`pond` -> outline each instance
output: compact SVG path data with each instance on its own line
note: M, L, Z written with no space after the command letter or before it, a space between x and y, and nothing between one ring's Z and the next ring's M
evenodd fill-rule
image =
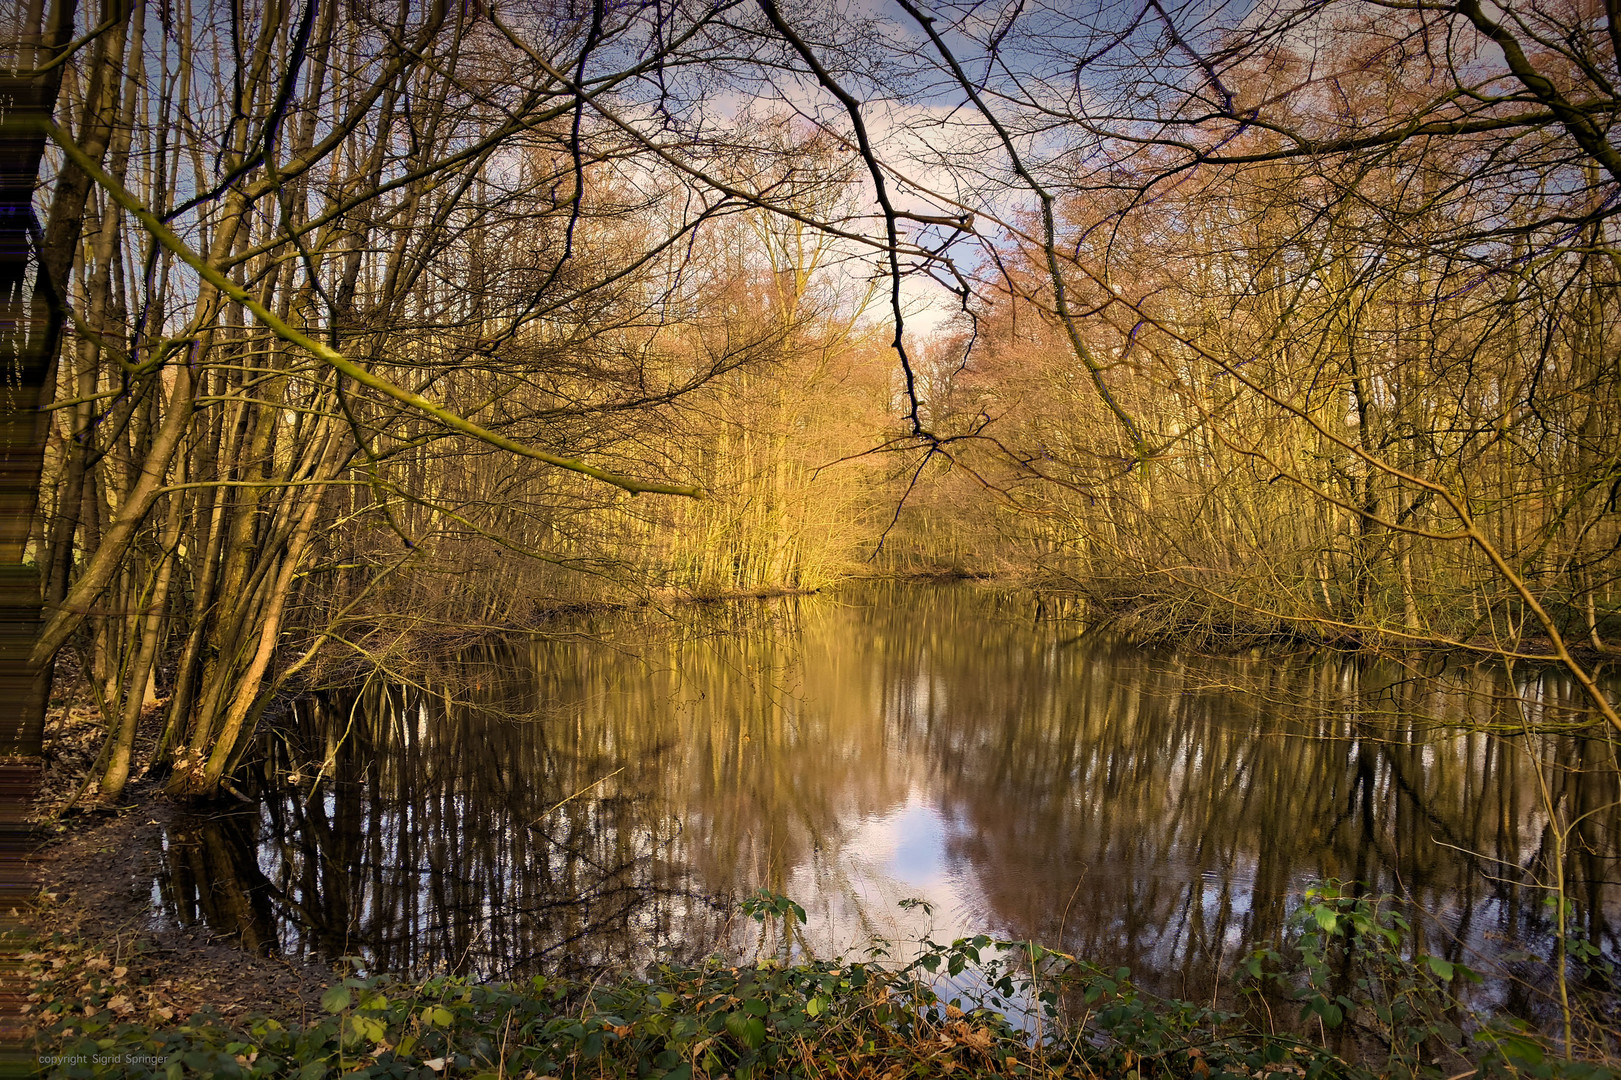
M486 977L638 967L659 957L752 956L760 928L738 915L738 901L761 886L796 899L810 914L800 946L825 957L887 939L901 956L912 940L980 933L1038 941L1133 972L1148 989L1201 1001L1219 996L1239 958L1272 941L1310 882L1351 880L1414 905L1422 949L1486 970L1490 1006L1534 1013L1549 983L1554 838L1548 807L1572 827L1565 865L1578 935L1621 957L1621 838L1616 744L1602 732L1556 734L1581 701L1557 673L1380 661L1329 652L1209 658L1086 632L1026 597L966 584L862 586L824 595L678 609L676 619L617 615L583 618L574 633L463 651L410 675L304 699L262 742L249 768L253 808L179 820L168 831L153 888L154 919L226 929L256 949L321 957L360 956L371 969L413 974L445 969Z

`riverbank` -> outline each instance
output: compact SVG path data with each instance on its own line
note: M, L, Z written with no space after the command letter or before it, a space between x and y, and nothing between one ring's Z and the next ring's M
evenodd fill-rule
M1467 1033L1452 1025L1444 986L1455 974L1421 962L1404 969L1406 1015L1367 1014L1355 1031L1347 1022L1362 1002L1328 998L1309 975L1294 995L1318 1024L1321 1041L1258 1027L1254 1018L1142 993L1124 970L1106 971L1031 945L978 937L930 947L905 966L868 961L807 961L780 950L749 963L663 964L586 983L536 976L521 982L482 984L445 976L407 982L341 967L329 970L261 956L203 932L154 929L139 896L166 799L138 788L129 807L97 816L43 853L39 868L59 879L35 910L29 1007L39 1023L33 1046L39 1075L55 1077L473 1077L753 1080L794 1076L844 1080L965 1077L1219 1080L1266 1077L1342 1078L1527 1076L1613 1080L1621 1074L1605 1062L1560 1060L1546 1043L1523 1029L1482 1027ZM1317 945L1331 944L1323 912L1338 912L1348 925L1370 916L1367 904L1329 891L1319 894L1304 925ZM761 892L742 909L785 940L805 913L785 897ZM1375 940L1382 923L1376 912L1362 930Z
M1366 902L1328 889L1296 913L1307 971L1263 970L1281 957L1257 957L1252 992L1293 998L1317 1026L1317 1039L1256 1025L1263 1012L1230 1013L1143 993L1124 969L1108 971L1027 944L976 938L929 946L906 965L850 960L806 961L780 949L749 963L664 964L584 982L536 977L521 982L481 984L447 976L410 981L257 953L203 927L169 927L152 919L152 863L175 805L152 785L136 784L122 806L75 814L33 862L46 886L28 920L34 938L24 955L38 1073L53 1077L131 1076L622 1077L715 1080L792 1076L886 1080L905 1077L1174 1078L1248 1077L1527 1076L1612 1080L1621 1074L1605 1060L1561 1060L1547 1040L1525 1029L1475 1024L1466 1032L1447 991L1453 966L1374 949L1377 963L1393 967L1407 1013L1396 1024L1371 1001L1330 997L1309 970L1311 954L1341 948L1346 964L1365 965L1350 935L1377 943L1386 917ZM786 898L761 892L741 906L777 943L789 938L804 912Z
M27 922L34 938L24 959L33 988L27 1011L41 1016L55 1003L71 1002L76 1011L99 1006L122 1022L168 1023L209 1007L228 1017L261 1012L284 1021L304 1019L334 975L319 965L255 954L232 937L214 932L204 925L175 926L153 919L152 881L164 828L178 808L152 784L132 784L120 805L78 812L52 826L53 835L35 853L29 865L41 888Z
M49 1012L55 1006L104 1011L118 1023L177 1024L199 1010L212 1009L224 1017L264 1014L285 1022L306 1019L335 974L319 965L261 955L205 925L177 926L154 919L152 885L166 827L183 808L164 795L157 781L137 779L117 802L109 805L85 787L105 730L92 710L71 695L49 718L40 788L32 812L36 844L25 866L38 891L22 922L29 939L20 959L29 988L23 1014L36 1033L58 1021L66 1009ZM147 759L161 728L161 707L146 709L137 733L138 762Z
M322 995L320 1018L292 1025L255 1017L235 1023L207 1014L165 1029L115 1022L102 1011L63 1024L63 1038L40 1054L47 1076L364 1076L659 1077L670 1080L803 1076L834 1078L1141 1076L1147 1069L1166 1077L1263 1076L1281 1071L1324 1076L1370 1076L1317 1051L1276 1040L1215 1040L1197 1026L1203 1015L1171 1018L1163 1024L1122 985L1100 1007L1113 1011L1116 1028L1137 1027L1120 1043L1099 1045L1077 1031L1052 1033L1039 1043L997 1013L944 1002L916 978L867 964L815 963L798 965L663 967L644 976L588 986L536 977L524 984L477 985L450 978L405 985L385 978L347 978ZM1174 1039L1143 1038L1145 1028Z
M1376 625L1320 613L1288 616L1227 599L1142 591L1096 592L1048 574L1005 568L977 568L952 565L914 568L845 579L820 588L773 587L723 592L667 591L639 604L562 606L546 612L548 622L583 614L699 606L813 595L874 586L963 585L1020 598L1037 620L1068 621L1085 628L1116 634L1138 645L1189 649L1218 655L1258 649L1320 649L1377 656L1428 654L1440 657L1506 658L1525 663L1561 664L1548 636L1522 613L1507 621L1517 629L1510 640L1484 632L1490 619L1481 619L1475 631L1457 638L1387 622ZM1586 665L1614 662L1621 650L1585 628L1565 627L1564 644L1571 657ZM512 627L512 632L533 632L541 627Z
M119 805L71 812L32 860L43 887L27 921L32 938L24 955L35 1059L43 1076L126 1076L623 1077L710 1080L796 1076L861 1080L949 1077L1233 1078L1438 1076L1618 1077L1601 1029L1578 1028L1588 1060L1561 1060L1554 1040L1532 1030L1471 1019L1450 988L1468 974L1450 963L1381 946L1394 916L1375 901L1328 889L1309 895L1294 917L1286 951L1253 957L1244 995L1255 1007L1238 1014L1145 993L1124 970L1106 970L1026 944L977 938L927 946L905 965L840 960L806 961L781 949L805 914L784 897L761 893L743 903L739 917L759 920L770 949L747 964L717 960L615 972L587 981L540 977L513 983L480 983L445 977L408 980L265 954L201 925L178 926L155 917L153 882L165 831L185 812L153 783L139 782ZM1325 981L1358 976L1374 976L1374 991L1335 992Z
M845 578L817 588L770 586L744 590L653 590L631 599L551 602L536 607L527 619L491 624L442 624L414 615L406 628L360 620L347 625L351 649L341 653L330 648L281 689L280 701L315 688L358 684L377 668L415 676L418 660L525 638L573 637L600 632L602 626L703 617L704 613L817 596L848 598L883 589L958 588L981 591L1031 621L1058 627L1068 641L1090 633L1113 637L1136 647L1185 651L1215 657L1260 653L1280 655L1314 650L1427 665L1512 662L1523 667L1566 667L1548 638L1519 619L1513 641L1478 633L1456 639L1392 625L1374 626L1316 616L1287 617L1238 605L1154 594L1099 595L1061 578L1013 569L936 566ZM1620 654L1614 646L1573 633L1563 642L1570 658L1600 677Z
M671 1012L701 1019L716 986L704 957L721 953L734 965L755 956L755 933L736 901L761 881L781 882L813 911L805 940L823 956L860 956L875 932L906 943L991 928L1061 944L1110 968L1045 969L1079 1042L1148 1057L1126 1018L1175 1048L1296 1046L1285 1035L1305 1007L1336 1075L1353 1075L1343 1046L1419 1037L1452 1077L1493 1049L1478 1041L1503 993L1551 989L1539 884L1525 885L1527 919L1508 943L1488 906L1462 926L1489 925L1492 937L1453 937L1455 923L1428 919L1393 950L1355 952L1344 931L1329 943L1392 999L1430 1010L1392 1035L1373 998L1346 1017L1340 988L1311 995L1301 944L1317 910L1336 928L1398 913L1443 912L1478 879L1435 844L1395 846L1411 801L1458 846L1495 855L1489 835L1456 832L1482 820L1483 792L1532 789L1530 774L1483 767L1466 737L1429 739L1423 729L1455 712L1425 698L1433 716L1380 723L1393 706L1379 677L1348 685L1341 665L1265 666L1263 686L1237 662L1194 663L1096 640L1059 645L1048 627L1032 627L1029 599L958 588L718 610L667 638L543 642L448 660L461 694L373 686L370 698L298 710L267 739L250 792L263 803L173 804L142 783L111 808L87 802L59 821L38 865L52 883L30 948L37 1010L56 1006L51 1053L75 1040L132 1039L203 1054L233 1043L283 1061L278 1032L298 1027L321 1068L361 1058L342 1032L382 1023L393 1050L428 1033L442 996L514 1005L456 1020L469 1046L529 1024L532 1036L597 1013L657 1030ZM99 725L87 710L68 710L54 727L49 786L59 806L96 753ZM818 859L840 879L877 865L890 890L859 911L861 934L828 937L842 892L808 882L796 869ZM1595 1018L1614 1011L1600 971L1571 951L1572 988L1578 1044L1595 1060L1618 1051ZM324 990L353 971L270 960L258 950L332 958L363 949L378 971L411 972L404 982L350 987L354 1001L329 1011ZM952 1036L946 1001L937 1017L884 1013L907 1030L871 1029L860 1042L895 1046L874 1077ZM1272 1010L1174 1028L1206 1001L1243 1009L1231 977L1255 951L1276 949L1257 961ZM877 1012L818 993L765 1014L767 1033L791 1051L809 1023L777 1029L771 1019L851 1009L839 1030L869 1028ZM1517 1048L1547 1058L1558 1041L1557 997L1538 993ZM1306 882L1337 874L1369 881L1363 900L1301 897ZM540 1004L533 985L423 984L436 970L479 971L483 979L547 978ZM770 834L774 864L700 862L707 853L737 853ZM1538 767L1591 771L1593 759L1550 742ZM418 1003L401 1025L361 1001L362 991ZM1570 918L1571 945L1611 941L1600 919ZM870 976L895 1001L913 992L887 967ZM1471 991L1455 982L1463 963L1479 966L1489 982ZM640 1050L604 1071L663 1068ZM1166 832L1166 791L1183 788L1177 829ZM1030 768L996 769L985 739ZM754 1050L720 1019L720 1049ZM1114 850L1165 873L1133 878ZM1467 688L1470 702L1503 699L1496 683ZM1324 719L1313 739L1297 724L1305 710ZM952 946L935 949L936 970L953 973ZM152 709L137 744L148 747L162 709ZM1131 783L1107 783L1102 764L1117 762ZM1268 883L1244 874L1254 858L1272 867ZM493 1068L558 1075L503 1057ZM420 1069L372 1055L365 1067ZM192 1010L227 1011L186 1028ZM1206 789L1187 763L1210 762ZM312 800L313 775L337 778ZM1012 1054L1028 1074L1049 1066ZM960 950L961 975L980 963Z

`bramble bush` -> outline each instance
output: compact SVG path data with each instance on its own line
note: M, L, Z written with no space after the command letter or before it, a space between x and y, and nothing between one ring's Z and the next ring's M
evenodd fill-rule
M1133 984L1127 969L1106 970L1034 944L973 937L942 944L926 938L904 965L887 959L887 942L874 942L869 961L820 960L792 955L792 927L806 920L803 907L763 890L745 902L743 913L759 921L782 920L779 952L747 964L658 965L639 977L587 984L541 977L494 985L445 976L414 982L357 974L334 983L322 996L320 1019L299 1025L257 1015L230 1022L206 1010L174 1025L125 1022L98 1001L57 1003L55 1024L40 1034L42 1071L53 1077L270 1077L312 1080L338 1075L426 1080L455 1077L778 1080L782 1078L1085 1077L1223 1080L1263 1076L1325 1078L1512 1076L1605 1080L1619 1075L1601 1064L1563 1061L1538 1036L1508 1026L1476 1025L1470 1038L1450 987L1473 973L1432 956L1403 957L1403 921L1390 909L1330 884L1314 887L1294 917L1287 951L1299 958L1293 967L1278 950L1261 950L1242 965L1246 991L1296 999L1303 1019L1321 1035L1354 1022L1378 1035L1385 1059L1355 1061L1329 1040L1260 1029L1242 1015L1148 994Z

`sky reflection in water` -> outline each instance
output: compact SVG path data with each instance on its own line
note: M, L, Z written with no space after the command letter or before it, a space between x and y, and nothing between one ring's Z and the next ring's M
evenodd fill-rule
M1546 950L1546 818L1533 761L1571 813L1585 813L1568 866L1586 932L1612 956L1621 953L1616 751L1609 740L1495 735L1457 725L1518 722L1501 673L1464 669L1427 676L1338 656L1208 660L1075 634L1076 627L1037 621L1027 604L971 585L879 588L698 611L680 628L611 619L589 629L613 642L528 641L448 659L421 691L380 685L303 704L284 731L265 737L257 811L179 822L167 839L154 895L158 919L228 928L257 948L327 957L359 953L380 969L419 972L443 967L485 975L635 966L660 956L751 955L759 928L736 915L736 900L760 886L791 895L811 912L807 945L823 956L857 949L875 935L900 943L932 931L939 940L978 932L1039 940L1134 972L1159 991L1207 999L1245 950L1275 940L1288 909L1310 880L1337 876L1408 896L1437 917L1423 925L1424 949L1504 971L1483 993L1510 1011L1528 1011L1546 969L1516 949ZM1533 720L1560 720L1575 696L1557 677L1519 678Z

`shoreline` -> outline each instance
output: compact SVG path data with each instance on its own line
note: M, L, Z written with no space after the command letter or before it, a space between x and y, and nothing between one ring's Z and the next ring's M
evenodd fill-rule
M165 826L172 820L177 804L145 779L127 788L123 806L79 810L31 852L26 865L41 885L23 923L33 940L21 957L31 986L24 1014L36 1033L52 988L97 996L121 1019L168 1023L210 1006L229 1016L260 1012L285 1020L305 1019L336 974L308 961L255 954L229 935L214 932L205 925L178 926L152 919L152 882Z
M53 994L65 1000L88 995L121 1023L174 1024L204 1005L219 1008L227 1019L255 1013L268 1013L280 1022L304 1024L325 1014L318 1008L321 994L346 974L341 965L259 956L234 938L199 927L157 926L151 918L153 869L163 831L177 813L194 811L198 805L168 798L154 778L134 781L118 807L85 806L64 821L50 822L58 829L32 852L27 863L37 878L50 883L26 919L35 940L24 959L32 991L27 1014L37 1018ZM51 735L51 792L68 791L93 757L100 726L86 708L65 711ZM162 712L154 707L144 717L138 745L150 750Z
M947 567L852 576L815 587L774 586L725 591L652 590L649 596L633 601L560 602L542 609L537 620L498 625L417 630L407 635L439 647L452 648L484 642L505 635L544 635L572 617L645 612L813 596L837 596L849 590L879 586L967 586L1023 596L1035 607L1035 619L1077 623L1083 633L1112 632L1141 647L1193 650L1206 655L1235 655L1250 651L1314 649L1373 657L1441 656L1542 665L1565 666L1545 635L1527 634L1514 646L1481 635L1462 641L1391 627L1367 626L1313 616L1273 616L1250 623L1201 617L1196 606L1194 617L1161 615L1167 605L1182 610L1194 605L1178 601L1101 603L1066 583L1015 572ZM1589 668L1621 663L1621 647L1568 638L1564 643L1572 659Z
M1346 1027L1343 1036L1278 1030L1249 1012L1226 1012L1139 991L1125 970L1109 971L1032 945L978 937L938 946L900 969L853 959L819 960L782 954L611 973L587 983L544 977L489 983L444 976L407 980L264 956L202 928L153 927L141 894L171 800L143 784L126 807L91 814L33 861L60 880L30 920L37 939L25 955L33 1024L24 1049L38 1074L69 1078L92 1076L271 1076L522 1077L706 1080L813 1075L829 1080L958 1080L965 1077L1126 1080L1150 1076L1194 1080L1303 1076L1374 1080L1431 1059L1449 1066L1436 1076L1522 1075L1617 1080L1601 1034L1583 1029L1582 1055L1564 1060L1547 1034L1478 1025L1451 1036L1447 980L1419 983L1418 1040L1380 1067L1382 1051L1363 1028ZM763 923L793 920L796 904L762 892L752 913ZM1035 1029L1011 1018L1040 989L1044 1003ZM1340 1026L1336 1005L1309 988L1296 995ZM1423 956L1404 960L1374 949L1414 978L1431 969ZM1317 902L1350 915L1369 910L1336 893ZM969 968L978 992L934 979ZM1302 976L1285 964L1271 976L1285 994Z
M849 986L824 995L809 981L851 969L851 960L816 963L767 957L765 965L708 961L670 975L670 969L614 972L589 985L555 978L547 990L453 979L360 978L343 966L257 954L229 935L152 919L153 881L163 830L188 808L145 779L130 786L122 806L79 810L30 859L30 867L51 882L27 920L34 939L24 956L35 1063L60 1075L163 1075L178 1055L225 1052L236 1060L285 1052L282 1031L317 1040L308 1051L356 1067L393 1068L414 1040L454 1037L469 1055L464 1063L430 1040L416 1057L453 1062L449 1069L411 1064L404 1076L478 1075L499 1062L478 1059L475 1047L497 1045L514 1014L552 1034L583 1023L582 1035L562 1040L576 1056L569 1071L536 1071L535 1076L638 1076L634 1062L615 1060L611 1069L588 1071L587 1037L600 1034L593 1052L605 1059L644 1032L656 1040L666 1010L700 1014L720 978L734 1005L751 997L742 987L777 980L770 1018L806 1023L823 1011L852 1018L879 1040L892 1038L884 1065L925 1066L916 1076L1068 1076L1025 1050L1014 1025L968 1008L909 1017L897 1033L892 1011L875 1021L871 994ZM1189 1050L1232 1053L1240 1077L1300 1075L1264 1067L1266 1053L1315 1054L1332 1067L1318 1076L1370 1078L1375 1074L1346 1059L1341 1044L1313 1048L1295 1036L1268 1033L1243 1016L1187 1021L1189 1004L1143 994L1121 977L1083 972L1080 989L1120 995L1110 1010L1173 1040L1179 1057L1167 1076L1207 1080ZM1064 1053L1110 1053L1111 1071L1093 1069L1090 1076L1126 1078L1142 1049L1129 1026L1123 1034L1076 1030ZM712 1035L733 1055L753 1050L752 1035L725 1026ZM734 1056L711 1068L693 1068L687 1080L737 1080ZM879 1080L887 1073L841 1066L821 1075ZM1613 1077L1615 1073L1589 1070L1537 1075ZM368 1032L364 1045L349 1042L346 1024ZM52 1023L73 1028L71 1037L46 1034ZM1557 1049L1545 1041L1534 1044L1552 1061ZM1005 1048L994 1061L983 1052L992 1044ZM1397 960L1421 974L1422 959ZM190 1020L198 1012L218 1014L218 1020ZM784 1028L782 1048L799 1036ZM73 1010L44 1015L54 1003ZM373 1007L376 994L395 1004Z

